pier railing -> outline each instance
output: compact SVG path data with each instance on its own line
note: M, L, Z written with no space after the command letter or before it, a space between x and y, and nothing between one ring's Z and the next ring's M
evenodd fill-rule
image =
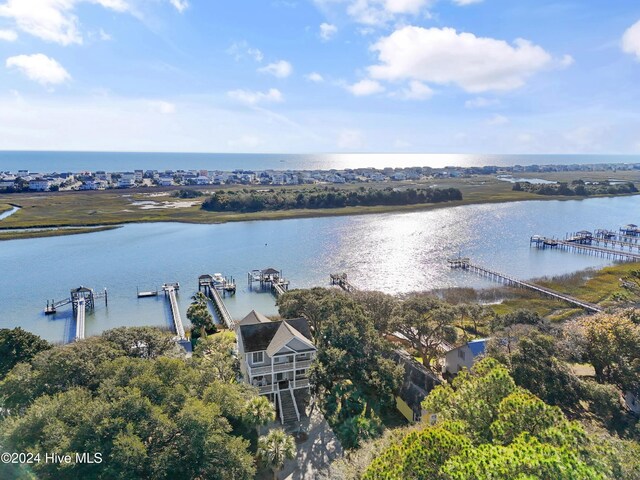
M75 340L83 340L85 337L85 317L86 313L85 304L85 299L79 299L77 303L76 316L76 329Z
M634 253L630 251L626 251L601 247L592 245L585 241L581 242L573 237L567 240L552 238L537 235L530 238L530 243L540 249L555 248L585 254L595 255L616 260L637 262L640 261L640 253Z
M556 291L536 284L520 280L496 271L474 264L467 258L454 258L449 260L449 264L451 268L457 268L484 276L508 285L531 290L556 299L561 300L584 309L591 312L598 313L604 310L596 305Z
M177 335L179 336L180 340L186 340L186 337L180 313L176 295L176 286L172 284L164 284L163 289L168 297L170 302L171 311Z
M215 287L207 289L207 293L209 297L212 301L220 318L229 329L233 329L235 324L232 317L223 301L221 296Z

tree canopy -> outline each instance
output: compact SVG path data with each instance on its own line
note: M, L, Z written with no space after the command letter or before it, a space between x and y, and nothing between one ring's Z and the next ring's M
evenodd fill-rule
M5 451L79 453L102 453L103 462L94 464L74 462L67 464L41 462L32 466L35 474L42 479L90 478L95 479L128 479L137 478L160 479L186 478L251 479L256 472L246 433L252 431L253 424L243 414L247 405L254 401L257 395L253 388L238 383L225 372L214 369L208 359L212 351L223 354L225 349L211 340L189 359L176 350L169 333L149 328L109 330L102 335L40 352L26 363L17 364L0 383L0 408L5 409L5 417L0 423L0 444ZM5 468L5 472L0 471L0 478L12 478L20 473Z
M506 480L519 479L613 479L625 469L621 457L632 455L637 451L625 444L601 442L599 438L592 438L578 422L568 420L559 408L547 404L529 392L517 386L505 367L492 359L485 359L476 365L471 372L461 372L450 385L437 386L423 402L424 408L438 417L435 425L424 426L394 442L374 460L363 475L364 479ZM639 463L633 460L635 472Z

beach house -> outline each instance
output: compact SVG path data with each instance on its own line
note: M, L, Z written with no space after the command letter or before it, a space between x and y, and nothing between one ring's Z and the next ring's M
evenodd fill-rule
M275 404L280 420L284 424L290 424L299 421L304 412L309 396L309 368L318 351L313 343L308 321L302 318L274 321L270 320L262 314L254 310L236 325L239 359L244 380L257 388L260 394L268 396Z

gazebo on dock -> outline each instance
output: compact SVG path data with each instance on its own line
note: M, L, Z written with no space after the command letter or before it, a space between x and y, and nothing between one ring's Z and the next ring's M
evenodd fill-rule
M640 236L640 227L638 227L638 225L633 224L629 224L625 226L620 228L621 235L622 234L628 236Z

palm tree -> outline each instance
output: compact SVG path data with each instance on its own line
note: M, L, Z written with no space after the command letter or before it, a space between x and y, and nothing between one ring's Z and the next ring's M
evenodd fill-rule
M244 409L244 416L247 423L255 427L257 435L261 434L259 430L261 426L266 424L275 420L275 412L273 404L264 396L257 396L248 401Z
M259 458L269 465L273 472L273 478L276 480L278 472L282 469L286 460L294 458L296 453L294 438L290 435L286 434L282 429L276 429L269 432L268 435L260 437L258 441L258 445L257 454Z

